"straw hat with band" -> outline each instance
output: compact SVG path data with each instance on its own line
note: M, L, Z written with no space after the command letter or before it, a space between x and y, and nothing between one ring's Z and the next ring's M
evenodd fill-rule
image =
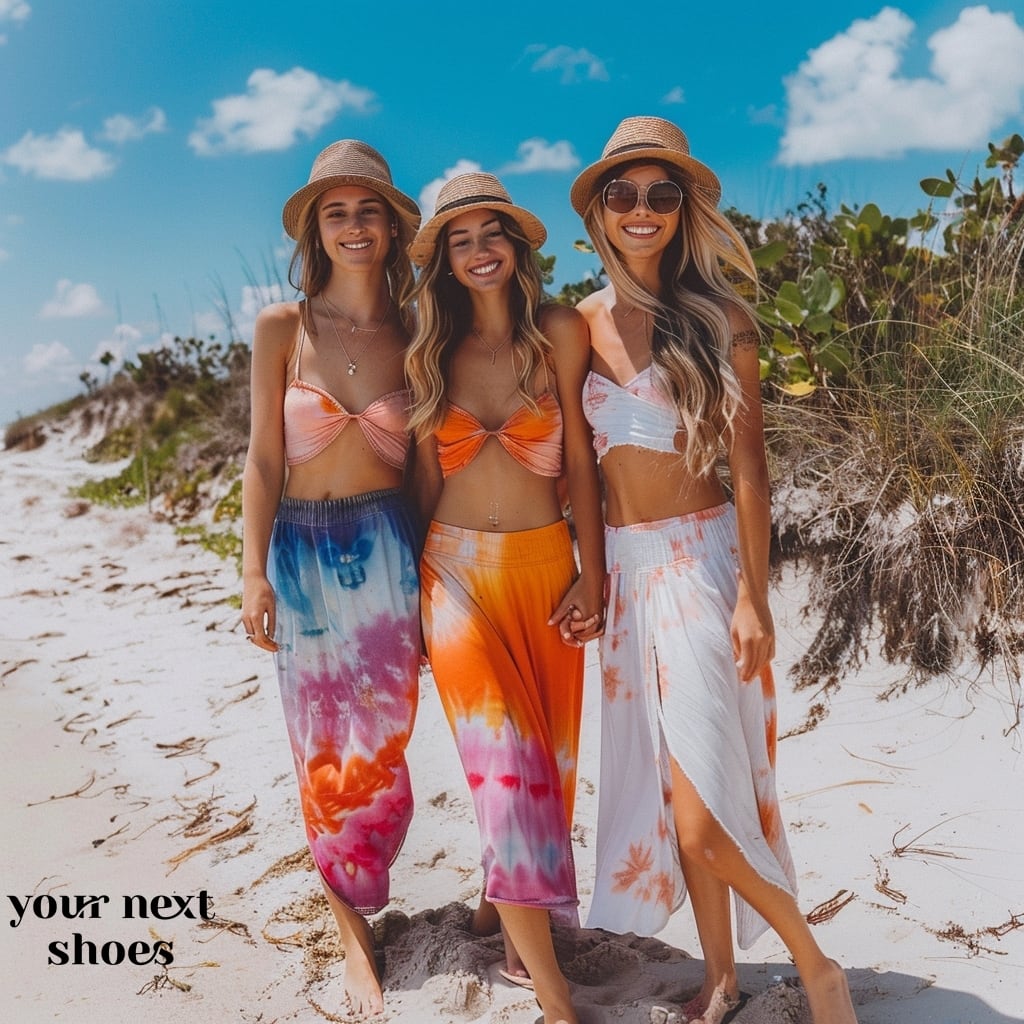
M326 191L342 185L359 185L374 190L389 202L396 212L414 233L418 227L421 217L417 203L394 187L388 163L377 150L362 141L346 139L334 143L322 151L315 159L307 184L292 195L283 208L282 219L285 230L291 239L298 240L308 207Z
M420 230L408 250L412 262L421 267L426 266L431 260L440 231L448 222L466 212L481 209L501 211L516 221L534 250L538 249L547 237L546 229L539 219L527 210L514 205L507 191L495 176L481 172L473 172L458 176L446 182L438 195L435 213Z
M598 183L604 174L613 168L628 162L647 160L680 168L692 188L701 189L716 206L721 196L721 186L718 178L709 168L689 155L689 145L685 134L673 123L658 117L639 116L623 119L604 148L601 159L583 171L574 182L570 195L572 206L582 217L597 189Z

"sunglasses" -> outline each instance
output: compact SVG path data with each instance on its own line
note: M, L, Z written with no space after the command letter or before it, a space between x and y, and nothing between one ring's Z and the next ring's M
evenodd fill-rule
M643 188L632 181L623 179L616 179L609 182L604 188L602 196L605 207L616 214L624 214L634 210L642 200L652 212L661 215L670 215L680 209L684 193L676 182L669 180L658 180Z

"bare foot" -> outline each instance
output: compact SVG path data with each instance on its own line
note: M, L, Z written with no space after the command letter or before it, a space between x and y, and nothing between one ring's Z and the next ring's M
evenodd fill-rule
M734 995L728 995L723 987L717 987L705 1004L702 996L697 996L683 1007L684 1018L690 1024L730 1024L739 1013L750 997L746 994L738 992ZM695 1016L690 1016L691 1006L704 1004Z
M543 1012L542 1021L546 1024L578 1024L578 1018L572 1003L569 987L564 978L556 979L551 989L537 994L537 1001Z
M348 1009L359 1019L378 1015L383 1012L384 1002L381 984L376 965L372 930L368 922L362 920L363 927L354 929L354 940L345 945L345 957L346 963L344 985Z
M833 960L828 960L824 969L810 977L801 977L815 1024L857 1024L856 1018L845 974L841 966Z

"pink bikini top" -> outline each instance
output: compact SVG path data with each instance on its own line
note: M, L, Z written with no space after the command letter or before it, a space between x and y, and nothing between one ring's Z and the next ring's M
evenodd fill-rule
M447 477L464 468L473 460L489 437L495 437L506 451L524 467L540 476L557 477L561 474L563 423L559 405L551 391L546 391L536 399L541 415L534 414L527 405L521 405L497 430L486 430L477 418L459 406L449 403L446 418L436 433L437 453L443 476Z
M629 445L661 453L676 454L675 439L681 427L677 413L651 379L651 366L648 366L623 386L591 370L584 384L583 402L584 413L593 430L594 447L600 461L612 447Z
M388 393L371 402L361 413L350 413L328 392L299 378L299 364L305 332L302 328L296 360L295 376L286 389L284 400L284 436L286 460L289 466L309 461L326 449L352 420L356 421L373 450L388 465L401 469L405 464L409 443L407 430L410 393L404 389Z

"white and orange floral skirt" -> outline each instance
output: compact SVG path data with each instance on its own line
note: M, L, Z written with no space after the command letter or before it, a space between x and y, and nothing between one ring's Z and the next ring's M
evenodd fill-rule
M712 814L761 877L795 895L795 873L780 814L775 785L776 703L770 667L749 684L739 680L729 631L737 594L738 571L735 510L729 503L677 518L605 530L610 583L606 632L600 642L603 689L596 879L587 926L643 935L656 935L686 898L671 803L670 759L674 759ZM737 942L747 949L769 925L736 894L735 899Z

